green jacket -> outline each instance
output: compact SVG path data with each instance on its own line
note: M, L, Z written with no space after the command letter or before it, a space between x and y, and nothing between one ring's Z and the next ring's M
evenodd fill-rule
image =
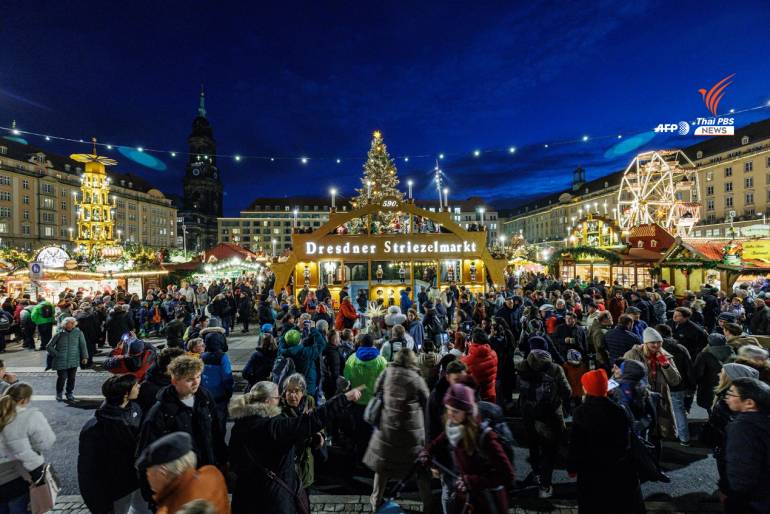
M52 356L51 368L55 370L61 370L75 368L79 366L82 359L86 359L88 356L85 338L80 329L76 327L72 331L68 332L62 328L51 340L47 346L47 351Z
M50 323L54 323L54 318L55 310L52 304L47 301L43 301L38 304L32 309L31 318L33 322L37 325L45 324ZM49 317L43 317L42 313L42 309L43 305L47 305L51 307L51 312L53 314Z
M362 392L361 398L356 402L360 405L367 405L373 394L376 381L380 374L384 371L388 364L384 357L381 356L376 348L370 347L360 347L356 352L347 359L344 370L344 377L351 382L351 389L363 384L367 386Z

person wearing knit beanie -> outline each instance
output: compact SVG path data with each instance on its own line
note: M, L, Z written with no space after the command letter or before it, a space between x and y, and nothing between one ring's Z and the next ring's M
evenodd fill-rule
M744 364L734 363L724 364L722 369L730 380L732 381L739 378L752 378L759 379L759 371Z
M607 396L608 388L608 378L605 370L600 368L600 369L590 371L584 374L581 378L581 383L586 394L589 396L603 397Z
M643 342L646 343L663 342L663 339L661 335L658 331L651 327L646 327L643 332Z
M455 383L448 388L443 400L444 405L463 412L467 414L475 414L476 408L475 395L473 389L461 383Z

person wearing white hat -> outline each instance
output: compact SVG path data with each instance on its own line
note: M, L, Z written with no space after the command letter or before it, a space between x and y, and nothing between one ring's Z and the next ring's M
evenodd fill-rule
M647 366L648 374L648 381L652 390L661 395L658 417L658 426L655 434L660 437L672 437L676 434L669 387L680 384L681 376L673 360L673 356L662 348L663 338L659 332L650 326L643 331L643 344L634 346L631 350L626 352L623 358L642 362Z

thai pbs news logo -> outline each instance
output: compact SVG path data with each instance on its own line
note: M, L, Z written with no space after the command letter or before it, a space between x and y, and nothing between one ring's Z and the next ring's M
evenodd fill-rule
M698 117L693 122L682 121L675 123L666 123L658 124L653 130L657 133L677 133L681 135L688 135L691 129L694 129L693 136L734 136L734 118L719 115L717 110L720 102L735 75L735 72L716 83L709 90L702 88L698 90L708 111L714 116L710 117Z

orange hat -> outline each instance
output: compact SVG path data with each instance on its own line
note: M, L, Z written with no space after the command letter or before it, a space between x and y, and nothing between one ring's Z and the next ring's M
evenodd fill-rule
M581 377L581 383L586 394L592 396L602 397L607 396L608 390L608 379L605 369L599 369L587 372Z

